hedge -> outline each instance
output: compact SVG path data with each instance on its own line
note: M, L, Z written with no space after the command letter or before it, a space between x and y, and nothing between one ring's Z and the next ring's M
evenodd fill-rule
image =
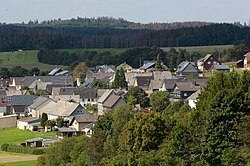
M42 149L27 147L19 146L15 145L3 144L1 145L1 149L2 151L11 152L19 153L28 154L32 154L39 155L44 153L44 150Z

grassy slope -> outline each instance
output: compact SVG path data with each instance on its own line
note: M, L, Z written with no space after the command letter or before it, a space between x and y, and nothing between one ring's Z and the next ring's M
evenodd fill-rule
M181 49L185 49L189 52L198 52L203 56L209 53L212 53L216 51L221 52L224 50L228 50L226 49L231 48L234 46L232 45L220 45L216 46L202 46L186 47L173 47L178 50ZM170 49L170 47L163 47L162 49L165 51L169 51Z
M37 162L36 160L32 160L30 161L26 161L14 162L2 164L4 166L36 166Z
M18 144L24 142L25 140L34 138L39 137L53 137L57 134L54 132L47 132L49 133L43 132L33 132L26 130L22 130L15 128L8 128L10 129L6 129L0 130L0 146L5 143L12 144Z

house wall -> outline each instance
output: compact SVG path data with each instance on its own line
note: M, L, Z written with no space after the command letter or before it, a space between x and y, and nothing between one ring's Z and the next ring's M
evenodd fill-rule
M97 108L98 106L98 115L103 115L104 111L104 108L102 103L98 103Z
M244 60L244 67L245 69L249 69L250 67L250 65L247 60L247 57L245 57Z
M9 128L16 127L17 125L17 116L15 115L10 115L6 116L0 117L0 129Z
M55 120L60 116L55 115L48 114L48 120Z
M29 126L27 122L17 121L17 127L18 129L27 130L29 129Z
M210 58L206 60L203 64L203 71L205 71L205 72L209 70L213 65L216 65L221 64L216 60L217 59L212 56L210 56Z
M188 100L188 103L191 108L196 108L196 100Z
M75 116L81 114L88 114L88 112L80 105L72 112L73 113L69 115L71 116Z

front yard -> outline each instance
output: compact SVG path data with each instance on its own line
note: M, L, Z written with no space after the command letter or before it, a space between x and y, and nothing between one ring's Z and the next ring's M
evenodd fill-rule
M25 140L39 137L46 138L50 137L54 137L56 134L56 132L33 132L26 130L22 130L15 128L8 128L10 129L6 129L0 130L0 146L5 143L10 144L19 144L23 142L25 142Z

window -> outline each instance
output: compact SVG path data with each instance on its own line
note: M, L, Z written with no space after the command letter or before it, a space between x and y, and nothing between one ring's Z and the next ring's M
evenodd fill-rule
M207 64L211 64L210 60L209 62L208 60Z
M187 97L187 93L184 93L184 97Z

